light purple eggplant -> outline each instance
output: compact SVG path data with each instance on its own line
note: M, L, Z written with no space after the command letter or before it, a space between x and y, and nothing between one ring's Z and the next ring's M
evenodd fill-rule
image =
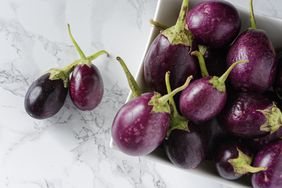
M279 108L266 96L255 93L240 93L229 101L225 108L222 112L220 118L222 127L233 135L246 138L256 138L264 136L275 133L281 127L282 123L282 114Z
M193 122L199 124L210 120L216 116L221 112L225 105L227 98L227 94L226 89L225 82L229 74L234 67L241 63L246 63L246 61L240 61L236 62L230 66L226 72L220 77L214 76L208 76L208 73L206 69L204 60L200 51L195 51L195 54L198 56L200 64L202 75L204 78L199 79L191 83L181 94L179 104L180 110L182 115Z
M105 54L110 55L106 51L102 50L91 56L87 58L75 40L71 32L69 24L68 29L70 37L73 43L81 58L80 62L75 67L70 79L69 87L69 91L70 97L75 106L79 109L84 111L88 111L92 110L97 107L100 103L102 99L104 91L104 87L102 78L100 72L96 66L92 64L92 61L101 55Z
M242 91L255 92L262 93L268 90L272 85L274 81L277 67L277 62L275 58L275 52L271 41L264 30L256 29L256 25L253 12L252 0L251 1L251 14L251 27L239 35L230 48L227 57L227 65L231 65L235 61L244 59L250 62L247 64L242 64L237 66L231 73L229 78L232 86L237 90Z
M214 48L220 48L225 47L231 43L239 33L241 25L239 14L235 7L230 3L225 1L213 0L205 1L200 3L193 8L189 11L186 17L186 23L189 29L192 33L198 43Z
M274 143L267 145L256 155L254 159L253 166L258 167L263 167L267 169L264 171L259 172L252 175L252 184L253 188L281 188L282 182L282 140L281 140Z
M158 92L162 94L166 94L166 88L164 78L167 71L171 71L171 84L173 89L182 85L185 81L187 77L191 75L196 76L198 72L198 67L196 59L190 54L193 50L193 39L191 34L185 27L185 16L188 9L189 0L183 0L181 10L176 25L162 31L155 39L149 48L145 57L144 62L144 78L148 86L153 90Z
M133 77L130 73L122 59L118 57L117 60L119 61L125 72L134 97L134 99L123 105L117 113L113 121L112 128L112 137L114 142L121 151L127 154L137 156L145 155L150 153L158 147L163 141L167 134L168 129L170 124L170 107L167 101L176 94L186 88L192 78L190 77L186 80L185 84L164 96L156 92L150 92L142 94L140 89Z

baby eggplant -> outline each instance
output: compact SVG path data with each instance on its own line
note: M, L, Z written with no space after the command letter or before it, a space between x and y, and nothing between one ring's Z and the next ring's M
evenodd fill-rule
M93 66L92 61L102 54L110 55L106 51L102 50L93 55L87 58L78 45L73 36L70 29L70 27L68 24L68 29L70 37L79 54L81 58L80 62L75 68L71 76L69 88L70 98L77 108L84 111L88 110L92 110L98 106L102 99L104 91L104 87L102 78L100 72L94 64Z
M280 100L281 102L282 100L282 48L278 48L277 50L276 48L276 58L278 65L276 80L274 86L274 90L277 96Z
M252 184L253 188L281 188L282 182L282 140L281 140L274 143L267 145L255 156L253 164L256 167L263 167L267 169L264 171L259 172L252 175Z
M192 33L198 43L214 48L221 48L226 46L232 42L238 34L240 30L241 24L239 14L235 7L231 3L224 1L213 0L211 1L205 1L200 3L189 11L186 17L186 23L189 29Z
M187 76L191 75L195 76L196 74L197 76L198 68L196 60L190 53L192 50L192 45L193 41L191 33L185 28L185 16L188 9L188 0L183 0L181 10L176 25L162 31L155 39L149 48L145 57L144 62L144 78L147 84L151 89L165 95L166 91L164 78L167 71L170 71L172 76L171 83L173 89L182 85L186 81Z
M68 89L66 84L68 80L68 78L62 70L56 69L51 69L49 72L43 75L32 83L28 90L26 94L24 103L26 112L32 117L38 119L43 119L48 118L56 114L62 107L66 98Z
M239 35L230 48L227 57L227 65L231 65L235 61L244 59L249 61L249 63L239 65L231 72L230 77L230 82L233 87L237 90L244 91L248 91L262 93L268 90L272 85L274 81L276 72L277 62L275 58L275 52L272 43L264 30L256 29L256 25L253 13L252 0L251 1L251 17L251 28L250 28Z
M228 69L221 77L213 76L214 77L209 76L207 71L205 67L205 63L203 57L201 60L199 59L202 75L204 78L199 79L191 83L181 94L179 104L180 110L183 116L195 123L199 124L210 120L216 116L221 112L225 105L227 98L227 94L226 89L225 82L229 74L233 68L237 65L241 63L245 63L247 61L239 61L232 64ZM198 51L194 51L200 56L197 57L201 57Z
M282 125L282 114L279 108L273 102L263 95L250 93L241 93L233 99L229 101L226 107L222 112L220 118L222 127L232 134L236 136L247 138L255 138L265 136L270 133L272 134L278 130Z
M244 175L248 173L256 173L267 169L264 167L255 167L251 166L252 160L252 155L250 151L246 148L234 141L228 141L221 144L218 149L215 156L215 163L217 171L221 177L222 177L229 180L234 180L238 179Z
M181 91L186 88L192 78L188 78L185 83L185 84L164 96L162 96L158 93L154 92L143 93L142 95L138 85L128 70L125 64L122 59L118 57L117 59L120 63L124 70L128 79L129 84L133 94L135 98L123 105L117 113L113 121L112 128L112 137L114 142L121 151L127 154L137 156L145 155L150 153L158 147L163 141L167 133L168 128L170 123L170 109L169 105L167 101L177 93Z
M197 127L192 124L190 122L188 126L188 120L186 119L178 113L178 112L174 101L172 97L169 102L172 107L172 111L170 127L168 133L168 137L166 141L165 139L164 145L165 151L168 157L173 164L179 167L188 169L195 168L205 159L207 151L207 143L205 139L196 128ZM165 79L168 93L172 92L171 91L171 87L169 81L169 74L167 74Z

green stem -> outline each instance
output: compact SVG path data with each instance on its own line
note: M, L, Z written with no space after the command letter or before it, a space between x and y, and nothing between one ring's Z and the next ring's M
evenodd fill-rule
M68 23L67 27L68 25L68 32L71 39L74 45L82 60L86 60L87 59L85 55L77 43L73 36L71 32L70 26Z
M219 82L224 83L231 72L236 65L243 63L247 63L249 61L245 60L240 60L236 62L231 65L227 70L218 80Z
M152 19L150 19L150 24L154 26L155 27L159 28L160 30L164 30L170 27L168 27L168 26L156 21Z
M188 86L190 82L193 78L193 76L189 76L186 80L184 84L181 86L175 89L171 92L165 95L160 98L159 97L159 102L160 104L164 104L169 100L172 98L173 98L174 95L183 90Z
M128 68L125 63L121 57L118 57L116 58L117 60L120 64L122 66L123 70L126 75L128 82L129 85L131 90L134 97L137 97L141 95L141 90L138 85L134 78L128 69Z
M194 51L190 54L197 57L198 59L198 60L200 67L202 77L206 77L210 75L209 74L206 66L204 57L202 53L198 51Z
M256 29L256 23L254 15L253 4L253 0L250 0L250 27L254 29Z
M104 50L100 50L102 51L99 51L94 54L87 57L85 58L87 59L91 62L92 61L99 57L100 56L104 54L106 54L109 58L110 54L106 51Z
M166 71L165 80L167 91L167 93L171 93L170 77L170 72L168 71L167 73ZM173 115L174 117L179 116L179 114L177 110L175 102L172 96L169 100L169 102L173 109Z
M175 26L176 28L176 30L180 31L185 29L185 20L186 12L188 9L189 4L189 0L183 0L179 16L177 22Z

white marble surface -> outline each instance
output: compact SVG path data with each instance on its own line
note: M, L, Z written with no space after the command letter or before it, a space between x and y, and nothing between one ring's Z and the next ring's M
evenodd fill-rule
M83 112L76 110L68 98L63 108L55 117L41 121L33 119L26 115L23 104L24 95L29 85L42 73L52 67L63 66L69 63L78 57L67 34L66 24L70 23L75 36L87 55L100 49L106 49L114 56L119 55L124 57L133 73L136 72L144 50L150 27L148 20L153 17L157 0L43 0L0 0L0 188L112 188L119 187L128 188L155 187L159 188L184 187L196 188L201 187L218 188L222 186L212 182L207 182L199 177L189 176L181 170L153 162L143 158L130 157L109 148L110 131L111 123L115 113L125 100L128 90L125 79L119 66L113 59L101 58L95 62L103 74L105 85L105 94L102 104L95 110L91 112ZM263 14L282 18L282 2L278 0L255 0L255 9ZM248 0L229 0L235 3L248 7Z

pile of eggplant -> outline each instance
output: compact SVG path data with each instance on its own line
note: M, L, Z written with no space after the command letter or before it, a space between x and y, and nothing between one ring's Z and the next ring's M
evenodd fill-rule
M117 59L126 74L133 96L117 113L112 124L112 133L113 141L121 151L127 154L137 156L147 155L159 147L163 148L170 161L177 166L187 169L196 168L205 160L213 160L219 175L223 178L233 180L246 176L251 177L252 186L256 188L282 188L282 114L280 109L282 98L282 65L282 49L275 50L270 39L265 31L257 28L253 8L253 2L250 0L250 28L240 33L241 25L240 15L233 5L225 1L211 0L202 2L189 10L189 0L183 0L178 20L174 26L164 28L151 44L144 59L144 78L151 92L143 92L128 70L124 61L119 56ZM164 26L160 22L157 26Z

